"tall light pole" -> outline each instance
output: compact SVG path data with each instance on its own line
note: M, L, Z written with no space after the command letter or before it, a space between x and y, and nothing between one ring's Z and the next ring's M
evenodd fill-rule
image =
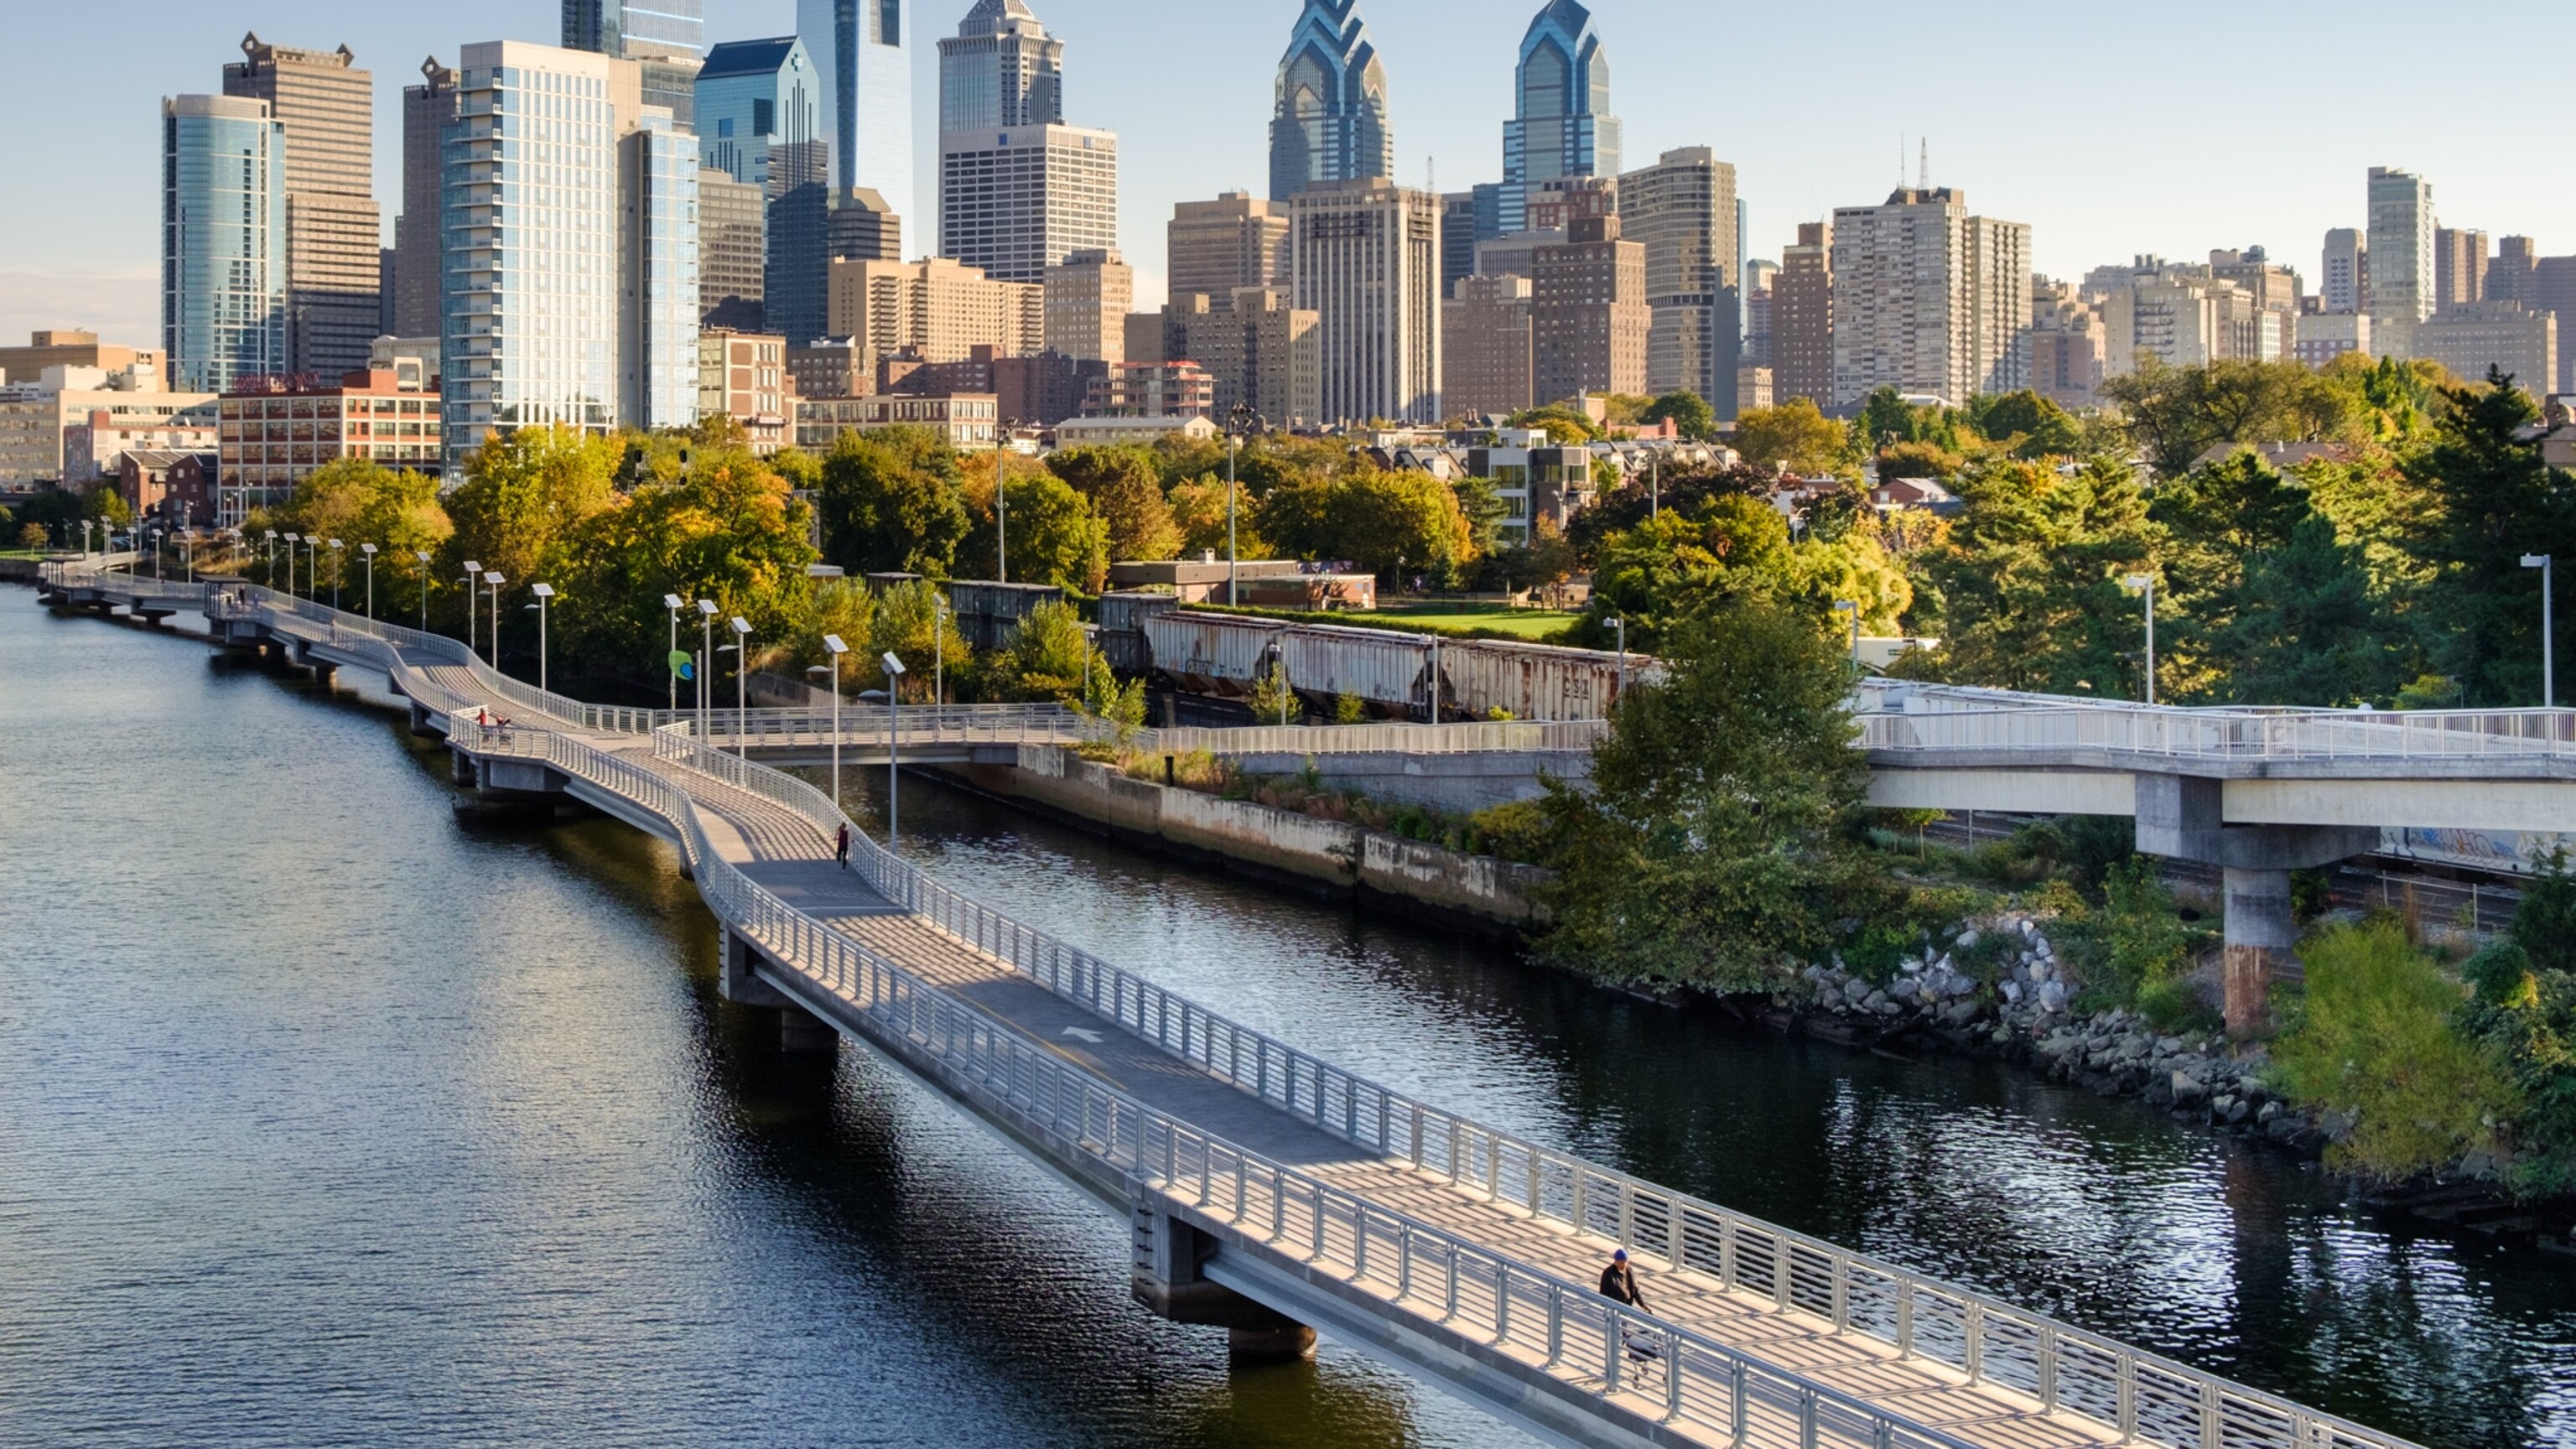
M997 524L997 582L1007 583L1007 503L1005 457L1006 443L1016 426L1016 421L1005 419L996 428L994 463Z
M934 611L934 705L944 705L944 620L948 607L945 594L935 590L933 595Z
M333 537L327 541L334 557L334 613L339 612L341 604L341 589L344 571L343 541Z
M901 660L890 650L881 657L888 683L889 765L888 823L889 827L888 849L899 850L899 727L900 680L906 672Z
M469 631L468 644L470 657L477 652L477 593L482 567L479 562L469 559L464 562L464 581L467 593L467 611Z
M1838 600L1833 603L1833 612L1848 615L1850 622L1850 658L1856 676L1861 668L1860 637L1861 621L1859 605L1855 601Z
M669 676L668 687L670 712L677 714L677 684L681 674L675 659L679 654L677 646L677 631L684 602L677 594L666 594L664 602L669 613L670 625L669 655L673 657L666 661L666 672Z
M2543 578L2543 620L2544 708L2555 710L2554 673L2554 555L2526 555L2521 560L2522 568L2541 570Z
M1617 633L1618 660L1613 705L1624 699L1627 689L1628 665L1628 654L1625 636L1625 621L1623 617L1610 621Z
M304 539L307 552L307 570L308 590L317 603L319 595L318 584L318 557L322 541L318 536L307 534Z
M275 546L280 534L275 529L263 530L265 551L264 564L264 585L273 589L275 582Z
M287 545L288 567L288 591L291 597L296 596L295 575L296 560L295 555L301 540L301 534L291 531L285 533L283 537Z
M738 756L747 762L747 740L744 730L745 717L747 713L747 678L749 659L749 642L753 626L741 616L734 616L729 621L737 640L733 648L737 655L737 713L734 725Z
M365 567L366 597L366 606L365 617L373 621L373 564L379 551L378 546L372 543L362 543L360 547Z
M1244 402L1238 402L1228 416L1228 488L1227 511L1228 533L1228 607L1239 606L1238 575L1239 571L1238 527L1238 458L1247 426L1258 426L1261 422L1260 415Z
M697 671L699 725L698 738L703 748L712 749L711 722L711 677L713 666L712 628L719 611L714 601L700 599L697 604L702 620L702 648Z
M821 639L830 659L828 669L833 697L832 720L832 796L837 809L842 799L841 772L841 658L849 651L846 643L837 635L827 634ZM809 675L827 672L824 666L808 668Z
M2124 587L2143 596L2145 613L2145 657L2144 702L2152 707L2157 701L2155 630L2155 581L2153 576L2144 573L2127 575L2123 581Z
M490 592L491 626L489 642L491 663L497 672L500 668L500 590L507 580L502 574L487 571L483 576L483 581Z
M426 550L415 550L413 554L418 568L420 625L419 629L422 634L427 635L427 606L430 586L428 574L430 555Z
M535 608L540 615L540 691L548 690L548 626L549 604L555 592L549 584L540 582L533 585L531 591L537 601Z

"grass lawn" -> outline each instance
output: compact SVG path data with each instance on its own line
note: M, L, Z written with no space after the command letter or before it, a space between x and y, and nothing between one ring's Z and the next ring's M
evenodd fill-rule
M1439 632L1465 632L1479 629L1500 632L1535 642L1546 642L1570 626L1580 615L1535 609L1512 609L1492 604L1431 602L1390 607L1340 616Z

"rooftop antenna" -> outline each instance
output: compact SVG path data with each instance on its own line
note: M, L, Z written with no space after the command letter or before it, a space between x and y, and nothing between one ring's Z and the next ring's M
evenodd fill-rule
M1918 168L1918 189L1929 191L1928 137L1920 140L1920 148Z
M1426 189L1435 196L1439 194L1436 177L1436 156L1426 156Z

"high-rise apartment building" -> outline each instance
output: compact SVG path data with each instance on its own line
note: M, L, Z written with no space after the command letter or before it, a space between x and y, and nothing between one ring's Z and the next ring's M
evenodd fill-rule
M827 222L827 245L831 260L900 260L902 255L901 219L883 196L865 189L853 189L836 195Z
M706 53L702 0L564 0L562 7L562 48L624 59L643 55L701 57Z
M1645 388L1656 395L1687 390L1710 402L1721 420L1733 418L1744 331L1738 201L1735 168L1704 147L1666 151L1655 164L1620 176L1617 191L1620 235L1643 246L1646 265L1644 299L1651 313Z
M766 273L766 202L760 187L736 180L724 170L703 167L698 182L699 275L702 327L751 333L764 330Z
M1536 254L1532 298L1536 399L1546 404L1588 393L1633 394L1648 392L1648 346L1653 314L1646 302L1647 248L1623 237L1619 215L1575 220L1565 244L1540 249Z
M1211 201L1178 203L1167 229L1169 293L1174 300L1201 293L1221 305L1239 288L1282 289L1288 287L1289 208L1239 191L1227 193Z
M1046 270L1044 281L1044 338L1046 349L1074 359L1125 362L1125 325L1134 304L1134 271L1113 248L1078 251Z
M243 378L288 372L289 220L284 127L264 100L196 95L165 99L162 105L162 322L170 385L183 392L221 393Z
M347 47L327 52L271 46L252 33L242 41L243 61L224 66L224 94L266 102L285 134L284 166L288 203L288 370L334 376L364 366L381 321L381 218L373 192L373 98L371 73L357 68Z
M1312 184L1292 202L1291 266L1296 306L1319 314L1322 354L1319 422L1390 421L1429 424L1442 421L1439 278L1441 209L1438 195L1378 179Z
M2367 244L2370 261L2369 305L2374 345L2383 356L2413 357L2414 327L2433 313L2436 294L2436 223L2431 183L2395 168L2373 167L2369 170Z
M2483 300L2517 302L2537 310L2537 250L2533 240L2525 236L2505 236L2498 240L2496 255L2487 273Z
M2104 379L2107 354L2107 329L2098 309L2077 286L2033 276L2030 388L2060 406L2074 412L2096 406L2099 386Z
M1900 188L1881 206L1837 209L1833 237L1833 402L1837 408L1856 408L1880 387L1959 404L1979 392L2008 392L2026 385L2031 287L2029 226L1969 215L1963 194L1950 188Z
M1271 134L1271 200L1284 205L1314 185L1393 177L1394 165L1385 72L1354 0L1306 0L1278 71Z
M933 258L911 263L888 261L835 261L831 267L829 334L852 339L863 350L868 368L895 357L930 364L966 361L980 345L1002 356L1030 356L1045 346L1044 290L1041 286L998 280L950 258Z
M1464 277L1443 305L1443 391L1446 410L1454 417L1510 416L1535 404L1535 344L1532 312L1534 283L1526 276L1508 275Z
M2483 231L2437 227L2435 234L2434 263L2434 312L2447 308L2484 299L2489 265L2489 236Z
M2510 376L2520 388L2537 395L2552 391L2559 372L2559 342L2556 316L2527 309L2515 302L2463 302L2448 307L2417 325L2415 356L2437 362L2464 381L2484 382L2494 370Z
M952 38L941 40L940 251L1002 280L1040 284L1049 269L1076 252L1112 249L1117 243L1118 142L1115 133L1063 125L1060 42L1053 40L1022 0L981 0Z
M395 223L394 265L384 284L392 297L390 334L416 338L436 336L439 329L440 287L440 199L443 137L455 117L458 72L431 57L422 64L422 84L403 89L403 208Z
M2534 268L2534 285L2538 309L2550 313L2562 323L2576 322L2576 256L2537 258ZM2576 346L2561 348L2556 386L2558 393L2576 393Z
M1743 355L1742 365L1770 369L1773 289L1779 270L1779 263L1767 259L1747 258L1744 263L1741 286L1744 299Z
M2330 229L2325 236L2320 288L2322 308L2328 313L2361 314L2370 311L2370 263L2367 233L2355 228Z
M1158 325L1130 329L1131 344L1142 335L1154 342L1154 358L1128 360L1195 361L1207 370L1214 384L1214 416L1226 416L1238 405L1249 405L1273 428L1310 425L1321 412L1321 318L1313 311L1292 307L1286 292L1271 288L1241 288L1222 300L1196 293L1176 298L1161 312L1146 319Z
M1775 398L1782 402L1803 396L1823 408L1833 407L1833 230L1830 223L1800 223L1797 243L1784 249L1781 268L1773 287L1772 364Z
M2295 356L2298 307L2295 276L2260 261L2221 266L2216 259L2243 255L2220 251L2209 266L2165 263L2158 258L2142 257L2129 269L2100 268L2088 278L2088 288L2099 294L2106 331L2106 375L2127 377L2149 362L2176 367L2198 366L2220 361L2281 361Z
M2370 317L2365 313L2320 312L2302 315L2295 319L2292 354L2297 361L2310 368L2323 368L2336 358L2352 352L2368 357L2375 356L2370 333Z
M817 70L836 190L868 189L885 198L898 214L917 214L913 130L909 0L797 0L798 31Z
M1504 233L1544 227L1526 216L1529 194L1542 182L1565 176L1617 176L1620 170L1621 134L1619 121L1610 114L1611 85L1609 61L1589 13L1577 0L1549 0L1529 26L1520 47L1515 84L1515 116L1505 123L1501 224Z
M447 148L443 198L445 256L441 362L446 450L451 470L487 438L523 427L564 426L587 432L683 425L695 420L698 307L697 140L673 127L667 109L643 106L641 67L608 56L507 41L468 45L461 56L457 122Z

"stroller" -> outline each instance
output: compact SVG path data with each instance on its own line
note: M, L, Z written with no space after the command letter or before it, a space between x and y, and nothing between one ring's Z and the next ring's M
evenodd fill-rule
M1623 1324L1618 1329L1622 1353L1626 1361L1626 1382L1640 1390L1650 1385L1661 1385L1668 1370L1665 1342L1661 1334L1638 1326Z

